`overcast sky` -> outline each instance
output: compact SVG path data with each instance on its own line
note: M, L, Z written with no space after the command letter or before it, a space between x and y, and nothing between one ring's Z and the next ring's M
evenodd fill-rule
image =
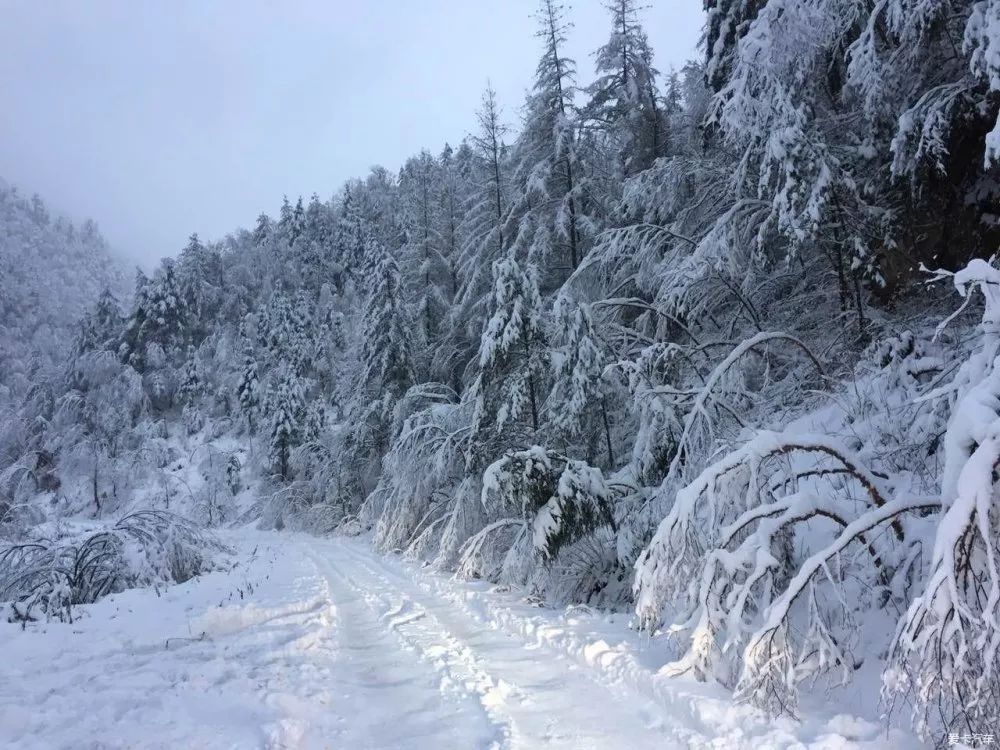
M346 178L362 175L376 162L394 170L423 146L437 152L446 140L455 143L474 127L474 114L487 79L491 79L509 122L513 125L539 56L539 41L534 37L536 0L305 0L284 3L248 0L0 0L0 176L75 218L92 217L119 252L146 265L181 248L191 231L213 240L240 226L249 226L261 210L274 214L283 194L329 197ZM696 0L654 0L644 17L660 70L678 67L694 55L703 16ZM576 58L581 85L592 79L592 53L608 36L609 22L600 0L575 0L568 14L575 25L566 54Z

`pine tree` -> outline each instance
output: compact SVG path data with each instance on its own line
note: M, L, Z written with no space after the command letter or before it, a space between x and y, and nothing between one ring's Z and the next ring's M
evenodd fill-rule
M337 224L334 235L334 244L346 277L351 277L358 281L363 280L361 269L370 230L363 217L360 202L361 186L355 183L348 183L344 188L339 208Z
M715 90L719 90L731 73L734 51L738 42L747 32L752 22L768 0L704 0L707 16L705 46L707 59L706 72L706 79Z
M504 251L505 243L502 224L507 210L506 192L507 184L503 163L506 149L504 139L508 131L501 119L501 112L493 89L489 84L483 95L481 108L477 114L480 131L472 140L476 154L481 161L482 182L480 195L476 196L485 219L484 225L471 233L475 243L472 247L482 255L497 257Z
M524 271L514 259L506 258L495 262L493 266L494 286L491 304L492 313L481 338L478 363L479 373L473 388L475 399L473 429L478 445L474 450L482 452L484 447L495 441L497 432L528 426L533 434L538 431L540 422L539 392L546 369L546 351L541 319L541 304L534 269L530 264Z
M398 399L414 381L414 371L409 341L410 337L409 318L403 302L399 269L394 259L382 249L372 243L368 249L372 257L381 257L376 261L372 261L374 267L371 292L369 296L364 318L363 380L366 390L371 396L380 397L386 394Z
M189 242L181 252L176 270L179 289L183 299L183 304L187 312L188 329L187 333L189 340L199 343L209 334L207 323L214 318L221 304L223 281L223 266L221 256L216 249L208 247L201 242L196 232L189 236Z
M260 398L260 386L257 362L249 340L244 334L242 338L243 358L243 364L237 389L237 395L242 413L247 422L248 428L252 434L255 430L255 421Z
M104 289L92 309L81 321L80 329L74 344L74 353L78 356L83 353L95 351L115 351L123 323L123 316L117 300L109 289Z
M180 397L185 403L190 404L196 400L203 388L203 383L195 348L190 344L187 349L186 361L184 369L184 373L180 388Z
M586 169L578 146L575 77L575 63L562 55L569 25L564 19L562 6L553 0L541 0L538 36L543 42L543 54L537 67L534 86L526 102L524 123L514 151L514 180L520 194L508 220L520 220L518 259L532 261L544 271L543 280L547 288L558 285L575 270L586 251L589 236L593 234L592 219L586 215L587 191Z
M333 254L334 224L329 207L320 201L315 192L311 197L302 219L302 232L294 247L296 251L296 261L302 270L303 278L308 288L319 291L326 282L337 281L342 269L335 263Z
M466 142L462 142L458 155L447 143L439 158L441 169L441 179L437 199L439 203L438 214L440 218L439 230L440 242L440 253L447 269L446 299L450 306L458 291L458 275L457 271L458 251L460 239L459 228L462 217L461 207L467 188L462 168L470 162L471 150Z
M294 224L294 211L287 195L284 195L279 210L279 215L276 227L277 233L286 245L290 246L293 242Z
M299 379L290 366L282 365L276 375L276 380L269 392L267 401L270 420L270 455L273 467L283 481L288 480L289 461L292 449L300 442L304 413L304 401Z
M400 173L399 187L407 237L402 253L410 281L415 290L413 296L418 299L416 315L420 323L425 341L434 342L437 337L445 311L446 301L442 286L448 279L448 266L440 251L440 242L437 194L440 190L441 174L440 166L426 150L407 161Z
M273 362L277 363L288 362L300 376L305 374L312 362L309 329L311 322L311 307L306 295L301 291L296 294L294 300L290 300L286 294L278 292L273 295L265 315L259 320L259 331Z
M302 197L300 195L292 212L288 236L288 244L292 247L303 231L305 214Z
M607 402L608 386L604 379L605 360L588 309L563 294L558 297L555 304L555 333L553 337L552 366L552 386L547 404L551 421L558 434L568 441L583 437L592 437L598 432L603 435L608 468L614 467L614 458Z
M486 87L477 116L479 131L471 140L471 160L470 189L463 206L463 215L458 229L460 240L453 265L456 279L456 292L450 315L450 328L452 356L459 360L452 365L457 369L464 369L466 362L474 357L486 316L492 283L491 272L492 263L503 255L505 248L504 222L508 209L508 180L506 172L506 146L503 139L508 132L501 119L501 112L492 87Z
M306 407L303 418L302 439L304 443L315 441L320 438L326 421L326 410L324 404L320 401L314 400Z
M622 176L626 178L651 166L654 160L665 153L667 137L664 113L660 108L656 80L658 73L652 66L652 51L639 19L639 5L637 0L607 0L605 6L612 15L613 26L610 40L595 53L595 67L600 77L586 89L590 99L584 110L584 118L592 122L614 143L619 156Z
M273 230L273 222L265 213L261 213L258 217L252 236L253 243L255 247L261 247L269 240Z
M313 330L313 306L309 297L304 290L299 290L296 294L294 304L291 309L291 317L292 345L291 350L287 355L300 376L304 376L310 369L314 363L312 342Z
M164 261L161 267L153 278L139 288L132 314L128 318L121 348L122 357L141 373L146 367L146 348L152 344L159 345L166 352L171 352L181 345L186 337L188 328L188 312L176 275L174 262L168 259Z

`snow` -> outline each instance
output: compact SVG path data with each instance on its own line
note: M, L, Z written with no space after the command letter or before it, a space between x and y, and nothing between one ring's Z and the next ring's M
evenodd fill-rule
M0 664L0 746L12 748L313 748L561 748L917 748L917 740L894 729L887 734L876 721L817 706L801 724L788 719L769 720L748 706L735 706L724 688L656 674L672 655L663 638L651 643L629 628L626 617L577 608L549 610L532 606L518 593L447 579L396 558L379 557L366 539L318 539L302 535L242 531L225 537L238 551L233 567L166 589L131 590L78 609L76 622L5 626L5 658Z

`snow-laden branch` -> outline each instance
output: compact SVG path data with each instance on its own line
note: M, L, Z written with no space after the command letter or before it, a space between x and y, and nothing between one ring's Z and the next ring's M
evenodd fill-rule
M955 726L997 729L996 717L1000 715L1000 521L996 511L998 499L997 473L1000 463L1000 270L984 261L974 261L953 276L957 289L965 297L972 289L980 289L986 304L980 326L980 346L957 372L950 392L958 394L943 441L945 456L941 485L944 513L937 527L929 576L922 594L914 600L898 626L883 687L887 696L912 693L918 729L925 735Z
M738 695L772 711L794 713L796 685L808 676L833 667L847 669L850 632L831 619L830 606L839 611L838 621L850 616L845 590L857 579L883 588L892 580L896 555L894 543L903 539L902 515L939 506L936 499L897 497L892 483L867 467L864 458L839 441L826 436L793 432L762 432L740 448L719 459L678 492L669 512L636 565L637 612L644 627L657 628L667 613L673 616L672 633L689 635L683 657L663 669L670 674L690 673L701 679L737 677ZM799 561L793 551L808 528L807 538L833 537ZM842 554L854 544L863 552L851 574L844 574ZM868 533L882 524L894 529L891 535Z

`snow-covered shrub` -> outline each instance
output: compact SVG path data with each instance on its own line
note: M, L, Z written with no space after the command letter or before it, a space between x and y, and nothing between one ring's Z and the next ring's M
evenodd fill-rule
M192 462L196 456L200 458L196 465L202 482L193 488L194 500L198 521L210 527L221 525L232 519L235 511L234 498L240 488L240 460L234 453L228 454L215 448L212 444L207 442L200 445L192 456Z
M228 551L222 543L184 518L162 511L145 510L125 515L110 529L70 539L53 541L41 539L0 546L0 601L13 602L13 617L23 621L30 619L32 611L48 616L71 620L73 605L91 603L108 594L131 588L166 582L182 582L214 568L217 554Z
M851 619L856 610L880 606L906 551L904 527L898 517L907 512L935 506L934 499L899 496L892 482L868 469L864 458L834 438L795 432L762 432L747 444L707 467L696 480L682 489L637 566L637 610L645 627L658 627L666 610L674 617L673 632L689 634L687 652L669 670L736 684L739 695L773 710L794 712L795 684L819 671L832 668L849 671L853 664L851 634L856 631ZM848 601L856 602L853 606L830 607ZM794 554L806 544L806 555Z
M405 418L392 448L384 460L382 479L365 504L363 518L375 528L375 543L382 550L403 550L423 534L425 542L444 523L450 498L461 478L464 465L464 450L469 430L468 410L448 401L448 389L436 388L421 387L420 401L432 401L431 405ZM417 397L411 390L400 404L408 403Z
M616 497L608 487L600 469L536 446L526 450L509 453L488 467L484 473L478 507L479 528L466 539L458 551L457 575L528 586L556 601L591 600L607 583L602 573L614 578L613 567L625 578L625 568L617 557L613 536L617 529L613 509Z
M458 575L465 577L482 577L496 581L501 571L526 571L531 568L537 553L533 542L527 545L524 540L531 537L534 518L552 495L557 485L559 470L566 460L557 453L534 446L526 450L507 454L487 467L483 475L479 497L467 495L453 513L456 518L475 519L475 526L467 526L468 532L458 551ZM524 585L524 579L515 582Z
M903 694L913 699L916 726L925 735L958 727L976 727L976 731L997 731L1000 712L1000 520L997 513L1000 456L1000 269L977 259L952 277L967 306L978 289L985 303L977 348L958 370L951 384L931 396L948 396L953 405L943 441L944 463L940 484L943 511L935 533L928 577L922 593L914 600L900 622L891 650L891 664L885 675L886 695Z
M225 472L226 478L226 484L231 494L234 496L238 494L242 488L242 481L241 477L242 465L237 454L231 453L226 462Z
M38 508L31 501L41 489L41 478L36 468L35 454L29 453L19 461L12 464L0 472L0 536L17 537L40 520Z

